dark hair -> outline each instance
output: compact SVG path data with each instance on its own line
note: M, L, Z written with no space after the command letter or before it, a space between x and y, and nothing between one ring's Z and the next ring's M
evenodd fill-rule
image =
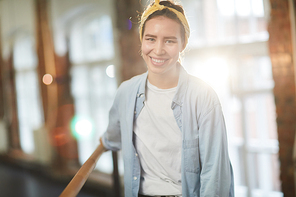
M172 11L166 8L162 10L158 10L151 14L146 20L143 25L142 34L141 36L143 37L146 22L151 19L158 16L164 16L168 18L172 19L176 21L180 24L181 28L181 36L183 43L185 40L185 31L184 27L179 19L176 14ZM160 1L159 5L164 5L164 6L172 8L180 12L184 15L184 11L181 5L174 4L174 3L169 0L165 1ZM153 2L150 6L151 6L155 3Z

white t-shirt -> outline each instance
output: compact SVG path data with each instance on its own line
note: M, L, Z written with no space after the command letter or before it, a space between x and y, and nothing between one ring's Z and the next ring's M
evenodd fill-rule
M144 106L134 124L135 141L135 145L141 164L141 180L139 193L146 195L182 195L181 176L181 157L182 135L180 130L175 120L171 106L172 100L176 92L177 87L169 89L160 89L152 85L147 79L146 95L146 99L144 103Z

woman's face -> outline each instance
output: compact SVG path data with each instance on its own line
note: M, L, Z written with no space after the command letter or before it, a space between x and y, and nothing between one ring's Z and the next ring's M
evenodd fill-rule
M164 77L168 76L172 76L176 74L177 66L177 60L178 62L180 52L183 50L183 43L181 35L181 25L176 21L172 19L162 16L158 16L149 20L145 23L145 27L143 35L142 46L142 55L147 65L149 74L158 75Z

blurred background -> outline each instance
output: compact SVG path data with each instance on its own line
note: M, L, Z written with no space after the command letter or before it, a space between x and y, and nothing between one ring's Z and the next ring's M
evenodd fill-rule
M108 112L111 106L118 86L121 82L146 71L146 66L140 55L140 43L138 33L138 19L143 9L150 2L142 0L0 0L0 192L0 196L10 197L19 196L58 196L72 177L95 149L108 124ZM179 0L186 12L191 29L191 36L181 64L189 73L203 79L215 89L221 101L228 132L229 151L234 171L236 197L295 197L295 168L293 156L296 122L295 89L295 49L296 45L295 0ZM84 196L123 196L123 165L120 153L107 152L103 155L79 195Z

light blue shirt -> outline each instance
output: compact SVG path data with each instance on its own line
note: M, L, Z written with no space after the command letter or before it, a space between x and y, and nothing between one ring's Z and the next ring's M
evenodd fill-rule
M230 197L234 196L234 189L232 167L229 159L226 129L223 114L219 100L213 89L203 81L190 75L181 67L180 72L176 95L175 95L171 105L175 119L182 135L181 180L182 178L182 197ZM124 175L125 197L137 197L139 192L141 173L141 169L139 159L133 141L133 127L134 121L138 116L144 106L146 81L148 72L147 72L122 83L118 89L114 102L109 115L109 124L107 130L102 138L103 144L106 148L115 151L122 150L124 165Z

